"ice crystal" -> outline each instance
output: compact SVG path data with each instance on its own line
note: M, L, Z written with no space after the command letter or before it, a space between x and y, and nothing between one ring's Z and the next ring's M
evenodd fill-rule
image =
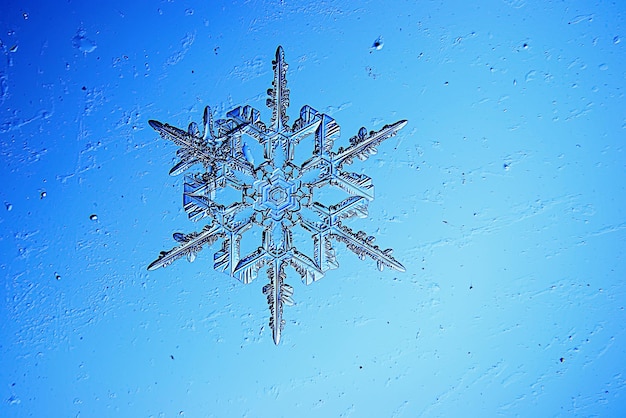
M178 161L170 171L170 175L178 175L194 167L202 168L185 177L183 205L191 220L196 221L206 218L210 220L200 232L184 233L177 232L172 236L180 245L162 253L147 269L152 270L166 266L183 256L192 262L203 247L221 240L221 247L214 255L214 267L247 284L256 278L261 269L266 268L269 283L262 288L270 310L269 324L275 344L279 343L284 325L283 306L292 304L293 287L286 283L286 267L291 266L307 285L323 277L327 270L338 268L333 242L340 242L362 259L368 257L376 261L379 269L387 267L400 271L405 269L392 255L392 249L382 249L374 243L374 238L361 231L354 231L343 223L350 217L366 217L368 203L374 196L371 178L366 175L344 171L344 167L352 163L355 158L363 160L376 153L376 147L406 125L407 120L401 120L376 131L368 131L363 127L349 141L349 146L332 150L334 141L338 139L340 129L334 119L305 104L300 111L300 116L292 125L288 124L289 91L286 80L287 69L283 49L279 45L273 65L274 76L266 105L273 111L269 126L261 121L259 111L249 106L237 107L226 114L226 118L213 122L210 107L205 107L202 133L196 123L190 123L186 131L152 119L148 122L162 137L176 143ZM314 189L332 187L347 193L347 197L333 205L326 205L314 198ZM261 245L251 252L242 254L242 236L254 227L262 231ZM307 254L295 246L293 237L295 226L310 233L313 246L312 254ZM299 165L294 158L294 148L306 138L313 141L312 156ZM255 161L253 153L244 138L257 141L263 151L263 160ZM224 189L234 191L238 197L233 203L221 202L219 196Z

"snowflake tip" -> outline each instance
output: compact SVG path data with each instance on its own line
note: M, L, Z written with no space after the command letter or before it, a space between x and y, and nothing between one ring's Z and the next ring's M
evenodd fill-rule
M279 45L277 48L276 53L276 60L284 60L284 51L282 47L282 46Z
M273 332L273 340L276 346L277 345L280 343L281 336L281 332L280 327L274 327Z
M163 126L164 126L163 123L160 122L156 120L149 120L148 122L150 126L154 129L158 131L160 131Z

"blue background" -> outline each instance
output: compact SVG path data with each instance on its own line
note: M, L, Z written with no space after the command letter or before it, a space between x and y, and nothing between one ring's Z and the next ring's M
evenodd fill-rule
M619 416L626 411L626 188L626 59L625 4L621 2L551 2L526 0L366 2L248 1L228 2L156 1L2 1L0 17L0 202L0 417L286 417ZM403 118L410 121L400 134L380 145L378 155L349 167L372 176L377 191L367 219L350 221L350 226L374 234L382 247L392 247L407 272L378 271L374 261L362 261L338 243L339 268L307 288L290 270L296 306L285 308L286 326L280 346L273 345L261 279L247 286L211 269L213 248L202 251L194 263L183 261L150 273L145 267L173 243L171 233L201 228L188 220L181 203L183 177L168 177L177 147L159 138L146 122L153 118L182 127L201 119L204 106L211 105L218 118L237 105L254 105L267 123L271 115L264 103L272 78L271 62L278 44L286 49L291 122L305 103L333 116L342 128L342 145L364 125L371 130ZM385 43L380 51L370 48L380 35Z

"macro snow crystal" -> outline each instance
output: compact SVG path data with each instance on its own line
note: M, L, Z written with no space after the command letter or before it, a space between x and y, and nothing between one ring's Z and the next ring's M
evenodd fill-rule
M279 343L284 325L283 306L292 304L293 289L286 281L286 268L291 266L307 285L323 277L326 271L337 268L334 242L340 242L362 259L368 257L374 260L380 270L387 267L400 271L405 269L392 255L392 249L382 249L374 243L374 238L361 231L354 231L344 224L350 217L367 217L367 205L374 197L371 177L343 170L357 158L363 161L376 152L376 146L393 136L408 123L403 119L374 132L362 128L349 141L349 145L333 151L333 142L338 139L340 129L334 119L306 105L300 111L300 116L292 125L288 124L289 91L286 80L287 69L283 49L279 45L273 65L274 76L267 103L272 112L271 123L267 125L261 121L259 111L249 106L236 107L214 123L209 107L205 107L202 132L194 121L184 130L151 119L149 123L160 135L178 146L177 156L179 160L170 171L170 175L177 175L193 168L198 169L185 176L183 207L192 221L209 218L200 232L184 233L177 232L172 236L180 245L162 253L147 269L152 270L166 266L184 256L191 262L205 245L209 246L220 240L221 246L214 255L214 267L247 284L256 278L261 269L266 269L269 282L262 288L270 310L269 324L275 344ZM347 196L335 204L325 204L317 200L314 190L333 187ZM261 231L260 246L242 255L242 237L253 228ZM312 155L300 164L294 158L294 149L305 140L313 141ZM294 231L296 227L310 237L313 249L308 253L294 245ZM256 141L264 156L255 160L250 141ZM238 197L232 202L219 201L227 189Z

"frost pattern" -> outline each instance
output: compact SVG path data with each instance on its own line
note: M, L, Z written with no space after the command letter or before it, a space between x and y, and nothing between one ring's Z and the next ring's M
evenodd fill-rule
M275 344L279 343L284 325L283 306L292 304L293 287L286 283L286 267L291 266L307 285L322 278L325 272L338 267L333 242L340 242L362 259L369 257L375 261L380 270L387 267L400 271L405 269L392 255L392 249L382 249L374 243L374 237L362 231L354 231L343 223L351 217L367 217L368 202L374 198L372 179L366 175L344 171L344 167L352 163L354 159L365 160L375 153L378 145L395 134L408 123L403 119L374 132L362 128L349 141L349 146L332 151L334 142L339 136L340 128L334 119L306 105L301 108L299 117L291 126L286 112L289 105L289 92L286 79L287 65L282 47L278 46L273 64L274 78L266 101L273 114L269 126L261 121L259 111L249 106L237 107L226 114L226 118L213 122L210 107L205 107L202 133L195 122L190 123L186 131L152 119L148 122L160 135L178 146L177 156L179 160L170 171L170 175L178 175L195 166L201 166L202 170L185 175L183 206L191 220L196 221L206 218L210 220L200 232L174 233L173 237L180 245L162 253L147 269L152 270L166 266L183 256L192 262L200 250L221 240L221 246L214 255L214 269L224 272L246 284L255 279L261 269L266 269L269 282L262 288L270 310L269 324ZM330 186L346 191L349 196L334 205L327 206L313 199L314 189ZM254 251L242 255L240 249L243 234L256 225L263 231L261 245ZM294 246L292 234L296 224L310 233L314 247L312 255L307 255ZM314 140L314 147L311 157L299 166L294 161L294 148L307 137ZM216 192L229 187L242 197L239 201L227 205L217 201ZM257 141L263 147L263 161L255 162L252 154L243 140L244 135Z

